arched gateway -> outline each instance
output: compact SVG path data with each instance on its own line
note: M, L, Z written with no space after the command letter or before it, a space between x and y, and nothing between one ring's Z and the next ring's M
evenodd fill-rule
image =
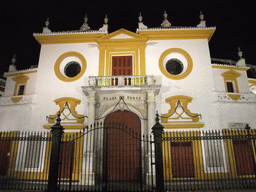
M140 156L141 123L139 117L135 114L129 111L124 110L124 111L119 110L110 114L105 118L104 127L104 154L103 152L104 158L103 168L104 170L104 181L139 181L141 178L141 154Z

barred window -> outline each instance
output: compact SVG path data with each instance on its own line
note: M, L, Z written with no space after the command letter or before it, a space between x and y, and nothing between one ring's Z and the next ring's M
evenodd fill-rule
M205 148L205 152L207 167L222 167L224 164L223 152L221 144L221 142L218 138L218 140L208 140L204 141Z
M26 148L26 153L24 165L24 168L39 168L40 162L40 156L42 148L41 138L43 137L39 136L29 136Z
M209 132L205 133L206 132L202 133L203 138L202 142L203 156L205 171L209 173L212 172L226 172L227 170L227 164L226 160L227 160L225 153L224 141L223 143L223 141L221 132Z

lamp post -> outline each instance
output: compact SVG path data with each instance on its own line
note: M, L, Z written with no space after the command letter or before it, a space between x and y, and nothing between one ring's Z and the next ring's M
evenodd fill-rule
M60 113L59 113L56 119L56 124L51 127L52 139L52 143L50 160L50 164L48 180L48 187L46 191L49 192L54 192L59 191L57 184L58 180L59 164L60 155L61 139L62 135L64 132L64 128L61 126L60 121L61 121L60 117Z

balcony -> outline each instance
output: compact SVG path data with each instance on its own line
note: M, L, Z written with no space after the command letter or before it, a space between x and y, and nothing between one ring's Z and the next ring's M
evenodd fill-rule
M155 85L156 80L153 75L149 76L90 76L89 79L89 86L102 87L132 87L150 85Z

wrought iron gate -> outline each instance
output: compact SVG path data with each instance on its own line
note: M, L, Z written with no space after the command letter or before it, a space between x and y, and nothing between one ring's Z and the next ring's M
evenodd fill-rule
M152 135L141 135L130 128L119 123L110 123L101 123L92 125L86 130L80 133L70 134L66 133L62 139L61 146L59 176L59 188L63 191L119 191L152 191L153 186L154 186L152 157L153 151Z

